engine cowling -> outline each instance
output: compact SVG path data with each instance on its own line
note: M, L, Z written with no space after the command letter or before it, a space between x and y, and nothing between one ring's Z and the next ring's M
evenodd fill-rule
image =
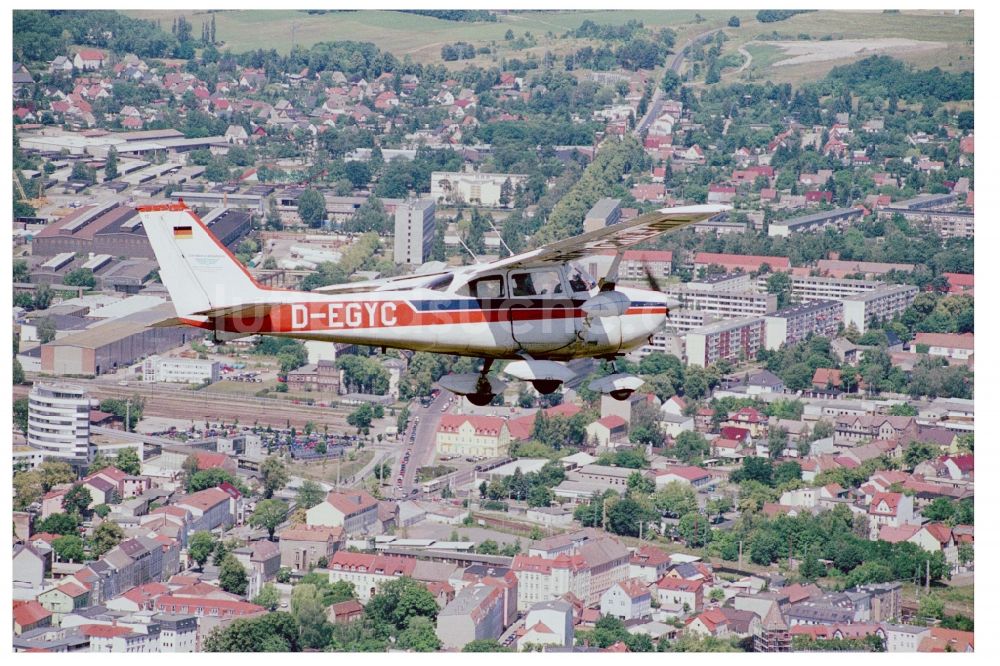
M617 291L612 290L601 292L584 302L580 307L589 316L601 317L620 316L627 311L631 303L630 299L622 293Z

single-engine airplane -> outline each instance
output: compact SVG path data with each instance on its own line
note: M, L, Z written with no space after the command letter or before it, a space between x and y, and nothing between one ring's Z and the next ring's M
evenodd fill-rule
M156 326L188 325L212 331L219 341L260 334L484 358L482 372L445 375L439 385L477 405L489 404L506 384L488 372L495 360L513 360L503 368L506 375L530 382L541 393L552 393L574 374L559 362L582 358L614 359L646 342L664 323L675 303L661 292L653 274L645 269L650 290L618 286L618 268L626 248L663 234L710 218L730 208L715 204L664 209L502 259L430 273L327 286L309 292L274 288L260 284L184 203L137 207L160 267L160 277L169 292L178 315ZM623 401L643 383L638 377L616 373L591 382L591 388ZM607 276L597 282L573 261L597 253L614 253Z

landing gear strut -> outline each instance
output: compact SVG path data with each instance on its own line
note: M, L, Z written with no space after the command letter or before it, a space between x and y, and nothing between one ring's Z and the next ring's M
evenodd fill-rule
M496 396L492 389L491 383L488 376L488 373L493 363L493 359L489 358L484 359L484 365L476 385L476 391L466 396L470 403L476 406L485 406L491 403Z

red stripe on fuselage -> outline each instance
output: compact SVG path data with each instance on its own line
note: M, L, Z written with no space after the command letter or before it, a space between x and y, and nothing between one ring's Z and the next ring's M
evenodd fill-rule
M406 301L334 301L275 305L265 314L252 317L227 317L216 320L216 327L224 331L244 333L288 333L339 330L357 330L409 326L434 326L510 322L541 321L585 317L580 308L559 307L547 308L513 306L493 309L466 309L417 311ZM630 307L625 316L665 314L665 307Z

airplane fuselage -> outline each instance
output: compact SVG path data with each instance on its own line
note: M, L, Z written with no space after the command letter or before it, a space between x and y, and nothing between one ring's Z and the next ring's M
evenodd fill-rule
M537 359L570 360L575 358L613 356L643 344L663 325L669 304L662 294L647 290L619 288L631 301L627 310L620 316L588 316L581 308L587 295L483 299L426 289L389 290L355 294L330 295L307 292L284 292L281 304L272 304L248 314L220 316L206 321L184 319L186 323L215 331L220 338L262 334L372 346L501 359L516 359L525 354Z

